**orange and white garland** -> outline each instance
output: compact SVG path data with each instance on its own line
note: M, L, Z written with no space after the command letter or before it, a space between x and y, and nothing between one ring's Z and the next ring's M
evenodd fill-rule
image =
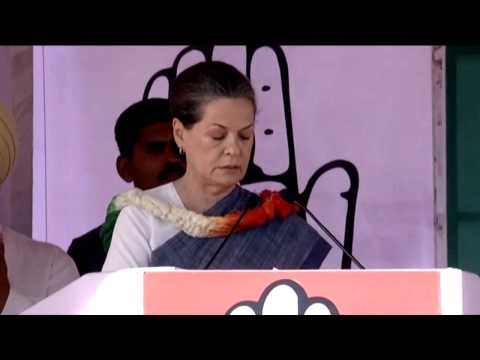
M141 189L133 189L116 196L113 201L113 205L116 211L128 206L135 206L145 210L154 216L164 221L172 223L182 231L193 237L211 237L226 236L237 222L241 215L241 211L235 211L223 216L207 216L182 208L176 207L170 204L154 198L146 194ZM278 217L285 218L298 211L298 207L284 200L279 193L268 190L264 190L260 195L261 201L258 207L248 210L236 227L234 232L239 232L243 230L260 226Z

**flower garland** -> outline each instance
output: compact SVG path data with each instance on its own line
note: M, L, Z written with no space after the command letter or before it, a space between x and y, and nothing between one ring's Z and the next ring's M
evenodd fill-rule
M223 216L207 216L182 208L176 207L170 204L154 198L146 194L141 189L133 189L116 196L113 200L111 211L118 211L127 206L132 205L143 209L159 219L172 223L181 230L191 236L196 237L211 237L226 236L231 230L241 216L241 211L235 211ZM260 193L261 201L258 207L247 211L233 232L239 232L251 228L260 226L276 218L285 218L298 211L298 206L285 201L278 192L265 190Z

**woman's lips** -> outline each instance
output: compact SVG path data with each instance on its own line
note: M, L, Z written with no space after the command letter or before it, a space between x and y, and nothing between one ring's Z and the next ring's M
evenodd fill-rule
M221 166L220 169L233 171L234 170L240 170L241 167L236 165L229 165L225 166Z

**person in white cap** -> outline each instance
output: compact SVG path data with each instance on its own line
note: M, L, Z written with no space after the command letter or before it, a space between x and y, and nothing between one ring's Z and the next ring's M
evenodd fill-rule
M79 277L78 271L72 259L60 248L54 245L33 240L26 236L18 233L0 223L0 314L19 314L39 301L60 289ZM13 116L0 104L0 185L4 182L13 167L15 156L15 136Z

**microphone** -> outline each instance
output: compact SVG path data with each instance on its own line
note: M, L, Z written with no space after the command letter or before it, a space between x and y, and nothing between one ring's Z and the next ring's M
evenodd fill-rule
M315 216L306 206L304 206L297 201L295 196L287 189L283 189L279 194L287 201L295 204L307 212L314 220L317 224L344 253L361 269L366 269L353 255L348 252L340 242L336 238Z
M217 250L210 260L204 268L204 269L208 269L215 259L220 251L224 246L229 238L230 238L249 209L250 209L257 204L257 199L253 196L250 195L247 200L247 203L238 220L237 221L232 227L230 231L226 237L223 240L221 244L217 249Z

